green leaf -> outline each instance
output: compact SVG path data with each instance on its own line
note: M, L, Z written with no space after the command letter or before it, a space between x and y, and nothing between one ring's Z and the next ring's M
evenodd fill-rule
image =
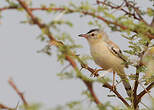
M67 106L71 109L72 109L76 106L81 104L81 102L79 101L73 101L68 103L67 102Z
M154 9L150 8L147 8L147 14L150 16L154 16Z
M59 79L70 79L74 78L74 72L72 71L69 72L59 73L56 75L61 78Z
M43 49L37 51L37 53L44 53L50 56L52 55L51 52L51 46L50 45L46 45Z

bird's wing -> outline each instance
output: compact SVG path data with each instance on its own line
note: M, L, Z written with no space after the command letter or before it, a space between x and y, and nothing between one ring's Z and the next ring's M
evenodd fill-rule
M111 41L108 41L107 44L108 50L115 56L123 60L125 64L124 63L125 67L129 68L128 67L128 62L127 58L123 55L121 50L120 49L116 44ZM132 89L131 91L131 86L127 77L124 71L124 69L118 68L116 68L116 70L118 74L122 80L124 86L129 97L131 97Z
M123 55L121 50L120 49L116 44L111 41L109 41L108 43L107 41L108 48L111 53L116 56L123 60L124 62L128 62L128 61L127 57Z

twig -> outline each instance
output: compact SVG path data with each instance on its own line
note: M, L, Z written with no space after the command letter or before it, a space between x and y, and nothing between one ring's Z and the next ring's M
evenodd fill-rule
M25 98L22 92L20 92L20 91L15 84L11 78L8 80L8 82L10 85L15 91L21 99L23 102L25 108L28 108L28 103Z
M149 110L151 110L149 107L142 102L141 103L142 105Z
M129 12L123 8L122 7L123 3L119 6L114 6L109 3L105 3L107 2L97 0L97 2L96 0L97 4L101 4L109 7L113 9L120 10L122 11L127 15L131 16L135 19L139 21L142 21L140 18L136 17L137 16L133 13Z
M137 96L137 92L139 81L138 82L139 76L138 68L140 67L139 64L136 68L135 82L134 86L135 84L133 91L133 105L135 109L139 106L138 105L136 102L138 101Z
M150 91L147 91L145 87L142 85L140 81L139 82L140 86L145 90L148 95L152 98L152 97L149 92Z
M32 19L32 21L36 24L41 28L45 27L44 26L44 24L41 24L37 18L33 16L35 15L32 14L32 11L37 10L49 10L49 9L57 11L63 11L66 9L64 8L28 8L26 4L26 3L21 0L18 0L19 2L27 12ZM115 22L110 21L100 16L99 16L94 13L89 12L85 11L80 12L86 15L90 15L99 19L103 21L108 24L113 24L118 26L124 30L125 30L128 28L124 26ZM7 8L1 8L0 10L13 9L18 9L16 7L12 8L11 6L11 8L9 7ZM73 12L77 12L74 10L69 9L66 11Z
M141 99L147 92L148 91L154 87L154 82L152 82L148 87L141 92L139 93L137 97L138 97L138 102L137 102L138 104Z
M41 7L37 8L38 7L34 8L28 8L32 11L41 11L39 10L45 11L49 10L56 11L64 11L66 9L62 8L53 8L43 7L39 8ZM0 11L12 10L13 9L18 9L18 7L17 6L11 7L13 6L5 6L7 7L0 8Z
M1 104L0 105L0 109L4 109L11 110L16 110L13 108L11 108L5 105Z
M123 25L116 22L112 21L106 19L101 16L95 14L95 13L84 11L78 11L70 9L67 9L67 10L64 8L28 8L27 13L30 12L29 15L31 15L32 11L42 10L43 11L51 10L56 11L62 11L66 10L68 12L72 12L76 13L74 12L80 13L84 13L82 14L89 15L95 17L96 17L96 18L101 20L107 24L112 24L119 27L124 30L130 29L128 27L124 26ZM5 8L0 8L0 11L3 11L9 9L19 9L16 7L3 7ZM149 37L150 39L154 39L154 35L153 35L149 33L145 33L145 36ZM35 20L33 22L37 24L39 20L36 18L32 19ZM39 27L43 27L42 28L47 26L44 26L44 24L40 25L39 26ZM140 33L135 30L131 30L133 32L138 33ZM49 32L49 31L48 29L47 32ZM52 38L54 37L49 36ZM25 3L22 4L25 5ZM47 34L50 35L49 33Z
M110 84L106 82L106 83L103 84L103 87L107 88L114 92L121 101L128 107L130 107L130 106L124 98L120 95L116 89L113 89L113 88ZM81 65L83 69L84 68L91 72L93 74L95 71L95 69L93 69L87 65L83 64ZM96 77L99 77L99 75L98 73Z
M135 13L136 11L136 15L137 14L139 18L137 18L141 20L139 21L143 21L146 25L147 24L141 15L141 12L138 7L136 7L128 2L127 0L124 0L125 3L128 9L130 7L134 9L134 14L133 12L134 16L136 16Z
M116 89L113 89L113 88L110 84L106 83L102 86L109 89L116 94L117 97L129 108L130 106L124 98L120 95Z
M138 106L138 104L140 101L137 96L137 91L139 82L138 78L139 80L139 73L138 69L143 65L142 62L142 58L144 54L147 50L148 49L149 43L148 44L147 42L146 47L142 53L141 53L139 57L140 57L140 59L138 65L136 67L136 71L135 80L133 92L133 97L134 95L133 100L133 105L136 110Z
M93 98L96 103L97 104L101 106L102 106L102 104L97 97L93 89L93 83L92 82L84 81L83 81L86 85L91 94Z

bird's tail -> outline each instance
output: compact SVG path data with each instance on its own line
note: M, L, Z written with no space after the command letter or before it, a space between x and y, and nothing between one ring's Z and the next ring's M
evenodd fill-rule
M122 68L118 69L117 68L117 73L120 77L122 81L128 96L131 98L132 94L132 89L128 79L124 71L124 69L120 69Z

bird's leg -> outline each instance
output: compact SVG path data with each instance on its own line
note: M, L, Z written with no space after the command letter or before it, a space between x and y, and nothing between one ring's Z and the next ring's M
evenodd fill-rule
M102 68L100 69L95 69L94 73L93 71L92 74L89 76L93 76L94 74L94 78L95 77L99 76L98 72L101 71L105 70Z
M114 91L116 89L115 82L115 71L113 71L113 77L112 90Z

